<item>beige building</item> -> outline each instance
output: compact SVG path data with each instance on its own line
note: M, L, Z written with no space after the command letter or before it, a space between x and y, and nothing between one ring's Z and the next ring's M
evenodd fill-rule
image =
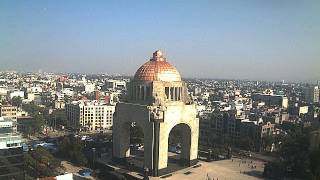
M13 123L13 126L12 126L15 131L17 130L17 108L16 106L6 105L1 105L0 108L0 117L5 118L7 118L12 119Z
M74 128L83 128L90 131L99 131L112 128L113 122L113 115L115 110L115 106L107 104L101 101L86 101L83 100L79 101L75 101L70 104L67 104L65 107L67 115L68 122L68 126Z
M299 115L303 114L307 114L308 112L309 107L307 106L303 106L299 107Z
M17 107L15 106L7 105L3 105L1 106L0 107L0 117L9 118L13 119L14 120L18 119L17 118Z
M186 165L194 165L197 161L199 125L199 120L196 116L197 114L196 105L190 100L187 89L186 83L182 80L180 75L176 68L167 62L161 51L156 51L151 59L140 67L135 74L133 80L129 83L127 101L118 103L116 107L115 118L113 129L113 158L116 162L121 163L126 162L126 158L130 157L130 126L133 122L142 129L144 136L144 166L149 169L153 176L158 176L165 172L168 164L168 143L171 130L175 127L179 127L183 136L181 146L180 162Z

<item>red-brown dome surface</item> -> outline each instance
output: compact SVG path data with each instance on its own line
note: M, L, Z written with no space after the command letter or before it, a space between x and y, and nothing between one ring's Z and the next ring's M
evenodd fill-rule
M181 77L180 74L174 66L167 62L161 51L157 51L153 53L153 58L149 61L142 65L137 71L134 76L134 80L139 81L181 81Z

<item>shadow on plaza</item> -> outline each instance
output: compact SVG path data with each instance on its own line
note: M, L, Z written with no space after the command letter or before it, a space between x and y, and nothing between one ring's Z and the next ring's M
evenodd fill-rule
M130 171L140 172L138 173L141 175L142 175L144 171L144 160L143 153L141 152L134 152L131 154L133 155L128 158L127 159L127 163L126 168ZM187 166L182 163L181 162L179 153L174 155L168 157L168 164L167 168L161 170L159 173L160 176L172 173L185 168L189 166Z
M262 175L261 171L255 170L249 170L251 171L246 171L241 173L248 175L249 176L255 177L261 179L267 180L267 178L266 178Z

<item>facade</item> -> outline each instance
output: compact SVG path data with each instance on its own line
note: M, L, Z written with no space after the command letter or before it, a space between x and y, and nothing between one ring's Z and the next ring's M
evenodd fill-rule
M18 119L17 118L17 108L16 106L6 105L1 105L0 108L0 117L9 118L13 119L14 120Z
M95 85L90 83L89 84L85 84L85 92L90 93L94 92L95 90Z
M116 89L125 89L126 87L126 83L128 82L121 80L106 80L106 81L105 83L107 88Z
M21 97L19 98L24 99L24 93L25 95L24 91L14 90L16 91L8 91L8 97L10 100L14 97Z
M87 101L83 100L81 101L76 101L66 105L65 107L67 115L68 122L68 126L74 128L82 127L90 131L100 131L105 129L109 129L112 127L113 123L113 115L115 110L115 106L107 104L101 101Z
M15 130L17 130L17 108L16 106L6 105L1 105L0 108L0 117L7 118L8 118L12 119L14 123L13 124L14 131Z
M22 137L13 129L13 125L14 123L12 119L8 119L6 118L0 117L0 179L24 179L24 162L22 146Z
M309 86L311 87L306 87L304 90L304 94L306 102L311 103L319 103L319 87L317 86Z
M248 119L240 119L236 118L236 111L230 111L218 111L206 114L200 117L200 136L199 138L200 142L199 144L202 148L211 147L217 144L231 143L236 146L241 145L241 140L246 139L250 139L254 144L255 150L259 152L261 145L263 137L269 136L273 134L275 130L275 125L269 122L263 123L264 122L259 123L256 121L251 121Z
M119 102L116 107L114 124L113 129L113 160L119 163L126 162L126 158L130 157L130 125L134 123L141 128L144 134L144 166L149 169L153 176L159 176L166 170L168 163L168 143L171 130L175 127L180 127L184 137L181 144L182 149L180 156L180 162L189 166L197 162L198 144L198 137L199 121L197 117L196 105L190 100L187 89L186 83L182 81L179 73L176 68L167 62L161 51L156 51L151 59L140 67L135 74L133 81L130 82L128 89L128 96L125 102Z
M309 107L307 106L303 106L299 107L299 115L303 114L307 114L308 112Z
M262 94L253 94L252 96L252 100L255 101L260 101L265 102L265 105L270 106L279 106L286 109L288 108L288 98L286 96L278 95Z
M64 109L65 107L65 102L63 101L54 101L54 108L57 109Z

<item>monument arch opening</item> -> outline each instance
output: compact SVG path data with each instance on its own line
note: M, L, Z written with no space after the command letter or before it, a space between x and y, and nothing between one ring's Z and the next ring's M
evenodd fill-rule
M175 125L170 131L168 139L168 164L173 163L185 166L189 165L190 158L191 144L191 129L188 125L184 123L180 123L180 124Z

